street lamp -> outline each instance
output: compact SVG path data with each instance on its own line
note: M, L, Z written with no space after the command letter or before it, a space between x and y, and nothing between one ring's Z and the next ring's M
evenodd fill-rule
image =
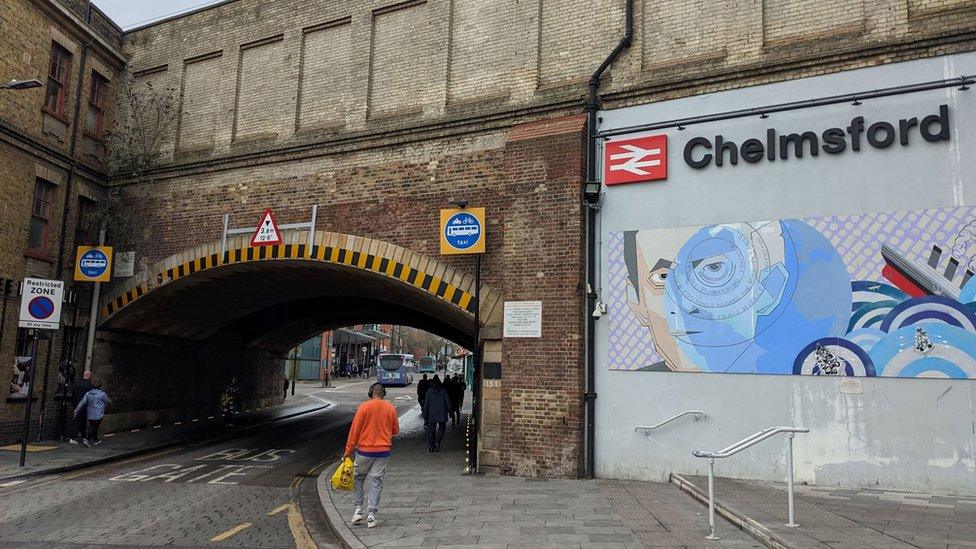
M22 90L41 87L42 83L38 79L21 80L13 79L5 84L0 85L0 89Z

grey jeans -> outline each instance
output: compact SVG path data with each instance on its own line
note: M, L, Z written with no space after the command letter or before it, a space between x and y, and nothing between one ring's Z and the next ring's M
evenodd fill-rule
M383 476L390 457L372 457L364 456L356 452L354 463L355 468L354 481L354 504L357 509L363 508L364 496L364 482L368 480L369 484L368 506L367 507L368 513L372 514L377 511L380 499L383 483Z

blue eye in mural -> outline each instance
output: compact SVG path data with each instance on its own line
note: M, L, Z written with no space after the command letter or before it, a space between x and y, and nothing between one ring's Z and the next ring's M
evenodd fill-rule
M664 305L669 329L686 356L704 371L730 372L792 373L792 365L798 351L811 340L845 334L851 311L851 283L843 262L830 243L819 233L800 220L778 221L707 226L693 234L680 249L665 285Z

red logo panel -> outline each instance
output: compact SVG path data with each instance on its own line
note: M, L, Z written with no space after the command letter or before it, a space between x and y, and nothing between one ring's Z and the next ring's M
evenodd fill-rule
M656 135L645 137L606 142L604 150L604 182L607 186L620 184L667 179L667 135Z

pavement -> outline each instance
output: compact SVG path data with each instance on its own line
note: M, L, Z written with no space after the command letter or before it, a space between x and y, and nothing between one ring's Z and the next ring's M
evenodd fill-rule
M795 515L798 527L787 527L787 495L785 483L768 483L716 478L715 487L717 511L763 540L771 547L820 548L830 547L873 548L976 548L976 497L948 496L902 492L797 485L795 489ZM707 477L672 475L672 480L703 501L707 501Z
M427 453L419 410L415 407L401 417L401 435L394 441L394 451L385 478L379 513L380 526L373 529L348 524L353 510L351 492L334 492L327 486L335 465L328 468L318 478L319 493L327 518L345 548L381 547L612 548L669 547L706 547L707 522L701 505L668 483L590 480L548 479L464 474L464 426L449 427L440 453ZM727 523L718 525L724 541L707 546L740 547L761 547L759 543Z
M180 443L165 449L63 473L31 476L0 485L0 547L58 548L91 545L102 547L198 547L219 545L256 548L338 548L339 544L326 521L314 486L317 473L340 454L356 407L365 400L366 381L334 389L298 387L307 396L294 396L294 402L324 399L330 406L301 415L253 425L246 429L215 432L215 436ZM391 389L391 398L402 413L415 405L414 387Z
M341 380L332 388L320 388L318 383L297 384L295 395L290 395L283 404L257 409L245 409L235 420L235 428L224 428L220 416L203 416L189 420L152 426L146 428L100 434L104 443L93 448L56 441L43 441L28 446L51 449L28 452L25 467L19 467L19 444L16 449L0 450L0 484L14 481L25 476L56 473L158 450L177 444L203 437L223 436L236 430L251 428L255 425L321 409L327 405L321 396L312 396L313 391L325 394L352 385L364 384L366 380Z

